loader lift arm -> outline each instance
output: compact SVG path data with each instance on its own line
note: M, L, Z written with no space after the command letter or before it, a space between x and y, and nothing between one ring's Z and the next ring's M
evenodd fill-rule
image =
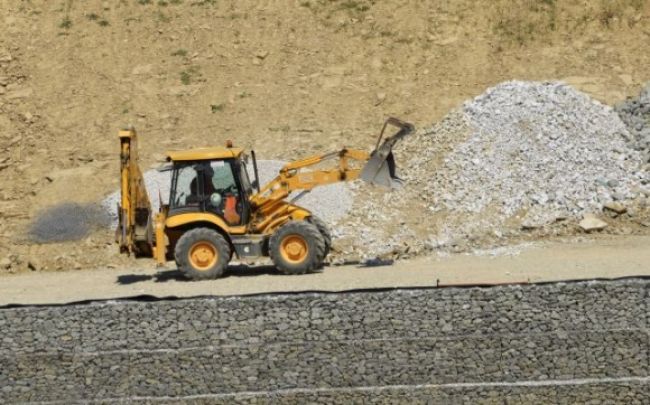
M343 181L350 181L359 178L361 168L352 168L349 164L351 160L364 162L369 159L370 153L361 150L349 149L344 148L339 151L332 152L320 155L316 155L292 162L284 166L277 177L265 185L258 193L251 197L251 203L258 207L261 207L272 202L283 200L293 192L298 190L309 191L315 187ZM334 168L305 171L301 170L338 157L338 165Z
M402 138L411 133L414 129L413 125L394 118L389 118L384 124L378 138L375 150L371 153L361 150L344 148L338 151L312 156L289 163L282 168L278 176L263 187L249 199L255 211L261 213L263 217L270 213L278 214L275 207L294 191L303 191L297 198L316 187L344 181L350 181L360 178L372 184L376 184L393 188L401 184L401 180L396 176L394 159L392 153L393 146ZM332 159L339 159L335 168L308 170L302 170ZM399 130L393 135L383 139L384 132L390 124ZM353 167L349 164L354 161L364 164L362 168ZM263 227L268 223L269 218L257 225Z

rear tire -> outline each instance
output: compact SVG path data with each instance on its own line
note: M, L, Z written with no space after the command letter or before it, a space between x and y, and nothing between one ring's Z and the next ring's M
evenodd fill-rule
M323 237L325 243L325 247L324 260L331 250L332 240L331 234L328 226L320 217L312 216L307 220L316 226Z
M305 221L290 221L278 229L271 237L269 243L269 253L273 262L280 271L286 274L304 274L310 271L320 268L325 255L326 246L324 238L318 228L312 223Z
M198 280L215 279L222 276L227 266L231 256L231 250L230 246L223 236L215 230L207 228L197 228L185 232L179 239L174 251L175 259L179 270L188 278L194 280Z

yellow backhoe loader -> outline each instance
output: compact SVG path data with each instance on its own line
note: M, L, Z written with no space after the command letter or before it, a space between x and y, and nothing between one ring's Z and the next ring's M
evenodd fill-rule
M388 187L397 187L401 181L396 175L392 149L395 143L413 131L413 125L391 117L384 123L374 152L348 149L302 159L286 164L272 181L260 188L255 151L249 156L240 148L234 147L230 142L224 147L206 148L167 152L167 159L171 172L170 200L154 215L138 162L136 131L132 127L119 131L121 150L121 202L118 207L118 226L116 230L116 240L122 252L144 257L153 257L161 266L168 260L175 260L180 271L189 279L211 279L221 277L234 253L240 258L270 257L278 269L287 274L301 274L320 268L331 246L331 236L326 224L306 209L286 200L292 192L305 193L318 186L360 178L370 183ZM394 135L382 139L388 125L398 128ZM323 169L321 163L337 159L337 165ZM252 161L254 181L250 181L247 166Z

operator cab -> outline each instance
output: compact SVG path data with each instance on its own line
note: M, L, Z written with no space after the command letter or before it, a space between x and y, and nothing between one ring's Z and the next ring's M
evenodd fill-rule
M248 223L250 214L249 197L253 194L253 190L246 167L247 157L240 148L226 147L228 148L208 148L169 152L167 160L172 162L172 179L169 206L169 217L179 214L194 212L215 214L225 221L230 227Z

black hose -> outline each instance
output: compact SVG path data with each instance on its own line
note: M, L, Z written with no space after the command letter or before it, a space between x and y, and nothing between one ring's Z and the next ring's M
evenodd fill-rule
M252 149L251 154L253 162L253 166L255 177L257 188L257 192L259 193L261 188L258 171L258 169L255 151L253 150Z

